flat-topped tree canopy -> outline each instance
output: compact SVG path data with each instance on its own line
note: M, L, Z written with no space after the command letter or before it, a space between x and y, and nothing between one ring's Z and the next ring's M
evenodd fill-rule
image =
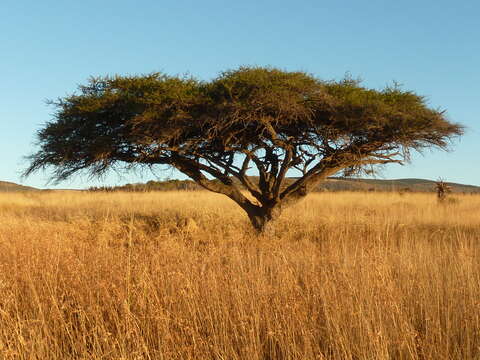
M171 76L159 73L140 76L121 76L93 78L75 94L51 102L57 109L53 119L38 132L39 151L30 156L31 164L25 175L53 165L53 178L59 182L84 169L96 176L119 164L156 166L168 165L176 168L207 189L229 196L245 210L256 228L262 230L267 222L276 217L285 205L299 200L323 179L340 171L355 172L375 165L408 161L410 152L434 146L446 150L451 138L463 134L463 126L448 121L443 111L428 107L423 97L394 85L380 90L367 89L358 81L347 79L339 81L324 81L304 72L289 72L273 68L255 67L242 67L236 70L225 71L212 81L202 81L189 77ZM302 175L290 185L283 186L287 172L294 169ZM254 196L256 203L247 199L233 181L234 176ZM259 180L255 181L248 175L253 167Z

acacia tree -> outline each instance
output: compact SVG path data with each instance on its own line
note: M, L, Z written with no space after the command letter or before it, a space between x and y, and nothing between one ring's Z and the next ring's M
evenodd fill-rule
M31 162L25 174L53 166L53 180L63 180L80 171L87 171L96 176L115 166L148 166L167 165L177 169L208 190L226 195L245 210L254 227L260 231L287 206L300 200L323 180L341 171L352 173L377 165L409 161L411 149L419 151L428 147L447 148L450 138L463 134L462 126L448 121L443 111L428 107L423 97L395 86L379 90L367 89L358 81L347 79L339 81L323 81L304 72L289 72L272 68L242 67L236 70L223 72L216 79L206 82L194 79L155 73L143 76L123 76L92 78L74 94L51 102L56 108L55 116L38 133L39 150L29 157ZM286 182L287 175L295 172L300 175Z

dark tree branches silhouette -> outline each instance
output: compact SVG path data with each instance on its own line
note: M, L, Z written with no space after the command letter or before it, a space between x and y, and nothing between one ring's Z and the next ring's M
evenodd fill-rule
M60 181L85 170L96 176L115 166L148 166L167 165L177 169L208 190L227 195L245 210L255 228L260 231L286 207L300 200L323 180L341 171L347 174L376 169L376 165L408 162L412 150L420 151L430 147L447 149L451 139L463 133L463 126L448 121L444 112L427 106L425 98L394 85L380 90L367 89L358 81L346 78L340 81L323 81L305 72L288 72L273 68L243 67L235 70L223 72L214 80L206 81L157 73L141 76L122 76L91 78L86 86L80 86L77 93L51 102L56 109L55 117L38 132L38 151L29 157L31 163L24 175L53 166L53 180ZM287 175L294 172L300 176L286 182Z

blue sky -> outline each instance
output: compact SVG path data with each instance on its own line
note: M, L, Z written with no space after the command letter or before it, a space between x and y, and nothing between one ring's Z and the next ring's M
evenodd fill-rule
M466 135L454 144L450 153L436 151L413 157L412 165L391 165L382 172L384 178L401 178L414 177L434 179L441 177L451 181L480 185L480 168L478 158L480 146L480 70L480 30L478 18L480 2L465 0L460 2L420 0L414 1L295 1L267 0L219 1L103 0L63 1L3 0L0 4L0 155L0 180L18 182L35 187L47 187L48 174L38 174L24 180L18 176L26 165L22 157L34 151L35 132L48 120L53 109L45 105L45 100L70 94L91 75L138 74L161 70L172 75L188 73L205 80L211 79L223 70L243 65L269 65L289 70L304 70L326 79L338 79L348 72L363 79L366 86L379 88L394 80L429 98L431 106L446 109L451 119L467 126ZM152 174L111 174L98 182L81 177L59 184L60 188L80 188L94 185L144 181L152 179ZM157 172L160 177L175 176L172 172Z

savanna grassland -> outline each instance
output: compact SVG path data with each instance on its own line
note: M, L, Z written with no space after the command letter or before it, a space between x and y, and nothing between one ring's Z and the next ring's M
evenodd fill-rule
M252 231L247 218L233 202L223 196L200 192L115 193L61 192L0 194L0 359L376 359L480 359L480 196L456 195L457 201L439 205L433 194L363 193L317 193L284 213L273 232L259 237Z

